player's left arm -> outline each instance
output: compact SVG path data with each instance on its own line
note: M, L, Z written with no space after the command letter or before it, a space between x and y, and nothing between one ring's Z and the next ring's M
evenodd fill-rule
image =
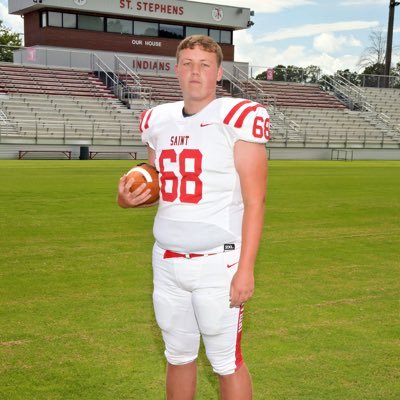
M230 307L237 307L244 303L253 295L254 289L254 267L261 238L264 220L264 208L267 184L267 157L265 144L261 143L253 143L240 140L235 143L234 153L235 166L240 179L244 208L242 227L242 243L241 252L238 269L231 282L230 295Z

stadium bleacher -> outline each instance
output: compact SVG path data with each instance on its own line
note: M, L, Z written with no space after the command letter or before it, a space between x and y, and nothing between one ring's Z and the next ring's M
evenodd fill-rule
M400 130L400 89L392 88L366 88L362 88L368 101L375 109L378 112L386 114L392 121Z
M0 68L1 72L0 85L0 108L6 117L8 122L1 130L3 142L7 140L18 139L33 140L37 142L57 144L62 143L86 140L92 143L96 140L101 143L123 141L132 142L140 139L137 127L139 115L125 106L102 81L95 77L92 72L82 70L70 69L27 67L18 65L1 63Z
M182 100L182 96L180 88L179 83L176 77L172 76L164 75L158 75L142 74L138 76L142 85L145 87L151 88L151 101L153 105L160 103L177 101ZM217 97L230 96L230 93L220 86L217 86ZM123 76L119 75L119 78L125 80L128 85L133 83L131 76Z
M272 125L276 127L271 144L285 145L301 143L305 146L340 147L370 148L385 147L398 147L400 143L399 137L393 136L393 132L388 132L388 127L381 124L366 112L349 110L337 97L321 88L316 84L283 83L279 82L257 81L264 91L275 99L274 104L285 117L295 125L289 130L287 125L277 124L278 120L274 116L274 112L271 112Z
M267 81L261 81L257 81L265 92L275 97L275 105L278 107L306 107L344 109L347 107L334 96L323 90L316 84L309 84L291 83ZM249 92L252 93L251 86Z
M139 116L142 109L161 103L182 100L178 80L173 76L146 74L139 75L140 85L150 88L146 102L140 101L135 110L123 103L92 71L67 68L40 67L6 63L0 63L0 131L1 143L59 144L140 145ZM374 148L400 148L400 138L365 112L349 110L342 101L316 84L309 84L257 81L257 87L262 88L271 117L272 137L269 147ZM388 116L394 125L400 125L399 90L387 89L365 89L366 95L377 111ZM249 78L244 84L246 97L255 99L254 86ZM217 87L217 97L232 95L222 86ZM126 83L131 86L130 77L126 76Z
M0 63L0 92L13 93L26 93L55 95L103 97L111 97L112 93L93 73L81 70L61 68L57 68L29 66L5 63Z

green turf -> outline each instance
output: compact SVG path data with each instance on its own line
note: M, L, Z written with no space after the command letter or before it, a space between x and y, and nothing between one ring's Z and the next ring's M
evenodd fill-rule
M0 400L163 400L164 369L163 347L152 311L150 254L153 240L151 230L155 209L121 210L115 204L117 182L120 175L131 167L130 161L19 161L0 161ZM361 162L271 161L265 230L257 266L255 295L246 308L243 350L252 375L256 400L399 400L400 394L400 162ZM217 400L217 384L202 349L199 359L198 400Z

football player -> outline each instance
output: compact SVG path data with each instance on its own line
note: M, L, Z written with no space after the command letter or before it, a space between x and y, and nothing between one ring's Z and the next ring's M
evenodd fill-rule
M166 392L168 400L190 400L194 398L196 387L196 361L201 337L208 358L219 379L222 400L250 400L252 396L251 378L243 359L240 346L245 302L254 294L254 267L262 233L267 179L267 158L265 144L269 138L269 116L264 106L250 100L226 97L216 98L216 84L223 76L221 47L208 36L196 35L185 38L178 47L175 70L183 95L183 101L160 105L142 113L140 126L143 142L148 145L148 161L159 170L160 196L153 229L155 240L153 251L153 300L156 319L163 336L167 366ZM118 190L118 202L121 207L140 207L150 196L144 184L133 192L128 191L133 181L122 176Z

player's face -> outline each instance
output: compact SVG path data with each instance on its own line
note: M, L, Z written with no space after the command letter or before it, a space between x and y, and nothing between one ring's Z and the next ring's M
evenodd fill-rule
M180 84L184 99L186 111L192 113L199 111L216 97L216 82L222 78L222 68L218 67L216 54L211 52L204 51L201 47L197 46L192 49L185 49L180 52L178 64L175 67L175 71Z

